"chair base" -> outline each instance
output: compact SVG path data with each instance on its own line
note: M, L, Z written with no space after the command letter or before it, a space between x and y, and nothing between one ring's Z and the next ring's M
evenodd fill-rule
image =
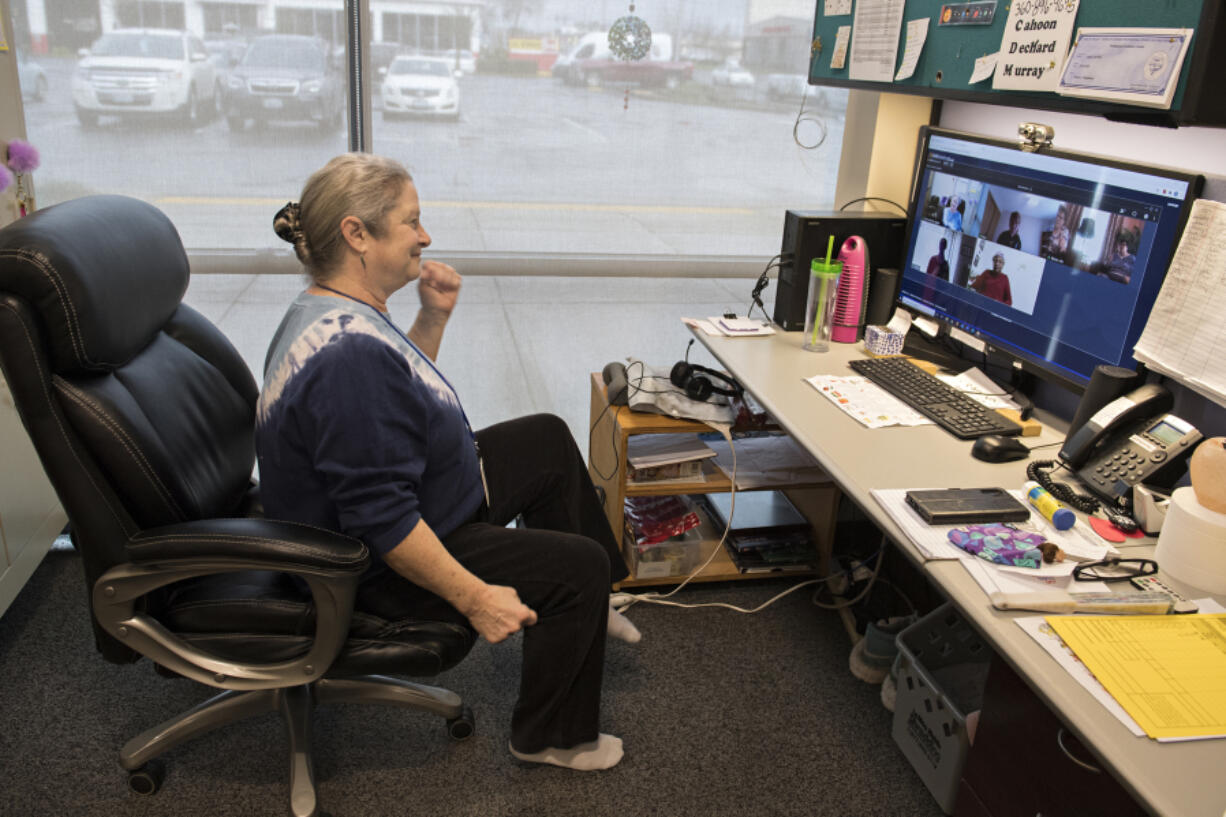
M428 712L447 719L449 734L455 739L464 739L473 733L472 716L458 695L449 690L387 676L370 675L341 679L322 679L312 684L277 689L250 691L224 691L181 714L139 734L125 743L120 752L120 764L130 773L137 773L148 763L179 745L234 722L273 711L280 711L287 731L290 758L290 814L294 817L319 817L320 813L315 787L311 749L312 714L317 704L352 703L380 704Z

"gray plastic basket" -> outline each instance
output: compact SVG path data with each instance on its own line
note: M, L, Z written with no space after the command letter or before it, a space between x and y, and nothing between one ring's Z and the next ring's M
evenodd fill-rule
M969 745L965 726L967 714L980 708L992 651L950 603L945 603L897 635L898 654L895 665L897 692L892 731L894 739L946 814L952 814L960 777Z

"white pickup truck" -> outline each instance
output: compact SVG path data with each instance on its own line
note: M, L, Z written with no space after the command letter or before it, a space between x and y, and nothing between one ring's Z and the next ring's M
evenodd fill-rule
M595 32L584 35L572 49L556 61L552 69L553 75L569 84L598 86L607 83L636 83L642 85L675 88L693 75L693 65L689 62L672 60L672 36L665 34L653 34L649 53L642 60L626 61L615 58L609 49L607 32Z

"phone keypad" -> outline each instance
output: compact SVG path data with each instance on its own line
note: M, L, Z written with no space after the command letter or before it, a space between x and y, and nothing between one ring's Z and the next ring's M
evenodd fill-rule
M1148 471L1148 461L1153 458L1147 456L1145 452L1133 446L1129 446L1102 458L1091 466L1090 477L1094 483L1114 495L1122 495L1133 485L1142 480Z

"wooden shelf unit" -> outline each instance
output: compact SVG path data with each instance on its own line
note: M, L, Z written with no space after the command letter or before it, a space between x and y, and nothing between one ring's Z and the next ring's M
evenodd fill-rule
M604 490L606 515L613 530L621 538L624 530L624 501L627 496L661 496L729 492L732 487L730 478L712 462L704 463L705 480L701 482L628 485L626 478L628 437L640 434L705 433L713 430L704 423L631 410L624 406L609 406L601 373L592 373L589 429L593 429L589 454L589 472L594 483ZM839 495L838 489L831 481L782 484L774 487L780 489L809 521L817 548L817 573L827 575L832 550ZM741 573L722 546L708 566L691 581L702 582L775 578L783 576L813 576L812 572ZM636 579L632 576L617 585L621 588L679 583L685 576ZM718 542L722 529L714 539L704 539L702 549L704 562ZM623 553L628 565L634 563Z

